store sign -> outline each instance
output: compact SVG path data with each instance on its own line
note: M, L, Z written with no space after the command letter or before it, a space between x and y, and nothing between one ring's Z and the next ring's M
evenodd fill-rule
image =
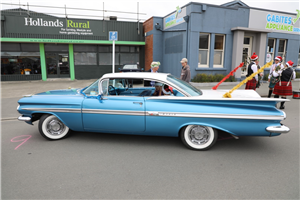
M249 28L262 29L268 30L276 32L281 32L295 34L299 34L300 32L300 24L299 22L300 12L298 9L297 11L297 15L291 15L278 13L263 11L250 9L249 26Z
M25 26L34 27L53 27L60 28L59 32L57 33L63 35L63 34L70 35L93 35L93 33L91 29L90 28L90 22L88 21L82 21L80 22L69 19L63 20L59 19L53 20L49 20L41 18L29 18L25 17L24 20L25 20L24 24Z
M186 7L185 7L181 9L178 5L175 12L175 13L172 14L164 18L164 29L166 29L182 23L184 22L184 21L183 17L186 16Z

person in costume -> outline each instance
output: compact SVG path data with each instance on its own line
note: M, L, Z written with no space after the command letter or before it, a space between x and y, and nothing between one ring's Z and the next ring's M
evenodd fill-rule
M247 73L246 77L248 77L252 74L256 72L257 72L258 68L258 64L259 60L258 57L255 52L254 52L250 59L251 59L251 63L249 64L247 69ZM258 79L258 75L255 75L255 77L247 82L246 85L245 89L251 89L256 90L256 86Z
M295 80L295 72L292 68L293 64L295 64L291 61L288 61L285 65L285 67L277 71L273 71L273 76L275 77L279 77L279 81L275 85L273 93L275 94L274 98L279 98L279 96L283 96L280 98L285 99L286 99L286 96L290 96L293 95L292 88L292 84L291 82L294 78ZM285 108L284 103L286 102L281 102L280 109L284 109Z
M270 72L268 77L269 87L269 91L268 98L270 98L272 94L274 87L278 81L278 76L277 78L273 76L273 72L275 71L279 71L281 69L285 67L283 66L285 65L281 64L282 60L282 57L281 56L277 56L276 58L275 56L275 62L270 68Z

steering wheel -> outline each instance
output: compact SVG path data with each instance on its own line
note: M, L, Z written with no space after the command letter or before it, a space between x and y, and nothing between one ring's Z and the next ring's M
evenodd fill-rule
M117 95L117 93L115 87L114 87L111 85L108 86L108 91L110 95Z

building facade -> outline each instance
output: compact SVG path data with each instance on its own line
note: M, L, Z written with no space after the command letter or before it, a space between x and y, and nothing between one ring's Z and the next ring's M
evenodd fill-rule
M20 8L18 9L2 10L1 15L1 80L6 81L29 80L46 80L50 78L90 79L100 78L103 74L112 72L112 42L109 37L110 32L117 32L118 37L115 43L115 67L116 71L124 64L138 63L143 68L145 63L144 59L145 51L145 40L142 23L134 22L117 21L115 17L107 20L101 20L66 18L61 18L41 13L32 12Z
M259 57L259 65L262 66L267 62L273 60L275 56L279 55L283 57L283 62L291 60L297 65L296 70L300 70L300 46L299 33L300 35L299 15L292 13L252 8L241 1L233 1L219 6L192 2L182 7L176 7L175 11L164 17L153 17L144 22L145 39L146 43L145 48L145 68L149 68L152 60L161 62L160 71L173 74L180 78L181 67L180 60L187 57L191 72L192 79L197 73L214 74L227 74L241 63L244 62L244 66L235 73L235 77L239 80L245 78L247 65L249 64L251 55L255 52ZM268 73L268 69L264 72Z

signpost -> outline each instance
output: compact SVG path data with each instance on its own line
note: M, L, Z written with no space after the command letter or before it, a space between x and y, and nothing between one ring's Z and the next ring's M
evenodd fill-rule
M109 40L112 41L113 41L112 52L112 73L115 73L115 41L119 40L118 39L118 32L116 31L110 31L109 34Z

